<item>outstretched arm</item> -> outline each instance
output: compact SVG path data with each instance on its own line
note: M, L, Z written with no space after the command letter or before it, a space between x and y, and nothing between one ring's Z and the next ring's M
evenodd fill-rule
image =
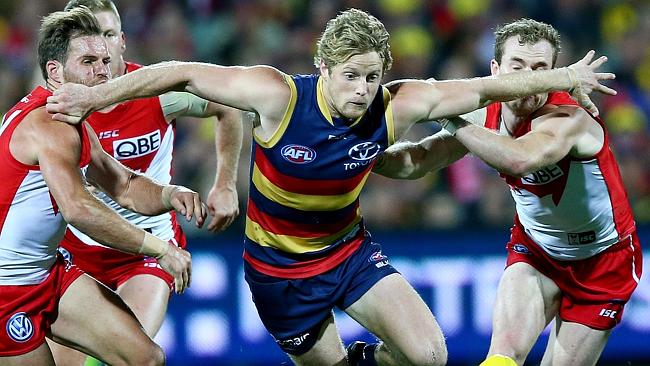
M266 125L280 122L283 117L291 96L291 92L284 75L276 69L268 66L258 66L244 67L238 66L228 67L203 63L181 62L166 62L148 66L114 79L106 83L89 88L78 84L63 84L48 100L47 111L54 114L53 118L65 122L76 123L94 111L125 100L158 95L171 90L186 91L213 102L230 106L242 110L253 111L262 116L262 127L274 131L275 125Z
M189 93L170 92L160 96L161 105L166 118L169 121L181 116L203 117L215 117L215 142L217 157L216 177L210 190L206 201L209 212L213 217L208 226L208 230L215 232L225 230L235 219L239 213L239 204L236 186L239 159L243 137L242 112L236 109L208 101Z
M460 159L467 153L467 149L461 144L450 134L444 130L427 137L416 143L405 141L396 143L388 148L382 155L372 171L390 178L401 179L416 179L422 177L427 173L441 169Z
M595 90L606 94L615 95L615 91L601 84L601 80L613 79L615 75L611 73L600 73L595 71L607 60L604 56L592 62L594 52L590 51L583 59L567 67L549 70L541 70L511 73L487 77L459 80L437 81L418 81L410 80L393 82L387 85L393 94L394 111L397 121L419 122L460 115L485 106L495 101L507 101L530 95L549 92L555 90L568 90L573 92L574 98L593 114L597 115L598 111L587 95Z

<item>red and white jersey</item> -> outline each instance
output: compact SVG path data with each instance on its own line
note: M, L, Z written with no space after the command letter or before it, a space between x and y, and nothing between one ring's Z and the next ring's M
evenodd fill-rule
M65 230L66 225L57 205L48 188L38 165L27 165L16 160L10 151L10 140L15 129L30 112L46 104L46 98L52 94L42 87L37 87L10 110L3 118L0 130L0 200L0 285L25 285L38 284L46 279L56 259L56 250ZM85 124L80 124L78 128L82 141L80 168L84 168L90 163L90 146Z
M587 158L575 158L568 155L555 164L543 168L520 178L501 174L510 187L511 193L516 203L517 216L516 221L521 224L527 234L553 258L561 260L576 260L591 257L631 234L636 229L633 216L622 181L618 166L609 145L609 138L603 121L595 116L595 119L604 130L604 145L595 156ZM499 132L501 117L501 103L494 103L487 107L485 127ZM559 105L578 105L566 92L549 93L546 104ZM521 124L513 137L519 137L531 131L531 119Z
M103 149L125 166L148 177L161 184L170 183L171 177L173 144L175 136L175 122L168 123L164 114L159 97L139 99L119 104L107 113L95 112L87 120L98 136ZM122 207L101 191L97 191L95 195L124 218L140 228L150 229L153 234L165 240L173 239L174 235L173 227L177 225L174 213L166 213L155 216L144 216ZM80 239L84 242L91 245L101 245L75 228L70 226L70 230ZM132 72L142 66L127 62L127 72Z

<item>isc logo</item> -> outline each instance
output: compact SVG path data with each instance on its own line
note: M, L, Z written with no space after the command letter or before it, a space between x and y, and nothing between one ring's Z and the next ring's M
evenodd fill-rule
M284 159L290 162L298 164L304 164L309 163L315 160L316 156L316 152L311 148L300 145L291 144L283 147L281 151L281 154Z
M99 134L98 138L101 139L111 138L118 137L119 135L119 130L112 130L110 131L101 131Z
M125 159L139 157L150 153L159 149L161 141L161 135L159 130L154 131L154 132L144 135L127 139L113 141L114 157L117 159Z
M604 317L615 318L615 316L617 313L617 311L615 310L606 309L602 308L599 314L599 315Z

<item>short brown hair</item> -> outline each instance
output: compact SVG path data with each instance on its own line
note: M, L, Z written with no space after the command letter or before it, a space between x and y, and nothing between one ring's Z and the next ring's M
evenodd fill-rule
M498 27L495 32L495 59L498 63L502 62L505 41L509 38L514 36L518 36L518 40L521 45L526 44L533 44L543 40L547 40L553 48L553 55L552 66L555 66L558 55L561 49L559 32L551 25L530 19L523 18L518 20Z
M356 9L350 9L340 13L337 17L328 21L325 29L317 43L317 50L314 60L314 64L318 69L322 60L329 69L347 61L350 57L374 51L378 53L383 61L383 72L388 71L392 65L392 59L389 42L389 34L383 24L375 17L363 11Z
M69 48L70 40L84 36L101 35L101 29L97 20L91 11L87 8L82 6L68 11L62 11L51 13L43 18L39 32L38 53L38 59L43 77L47 80L47 76L46 63L51 60L56 60L62 63L66 62Z

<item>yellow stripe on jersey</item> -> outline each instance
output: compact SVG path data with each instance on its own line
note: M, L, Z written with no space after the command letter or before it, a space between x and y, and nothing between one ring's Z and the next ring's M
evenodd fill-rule
M260 245L266 247L272 247L290 253L301 253L312 252L324 249L339 240L346 235L355 235L356 231L350 234L345 234L361 221L361 216L359 210L357 210L357 217L347 226L338 232L328 236L313 238L307 238L285 235L276 234L266 231L257 223L247 217L245 230L246 236Z
M354 202L358 197L369 175L370 174L366 174L356 187L348 193L339 195L311 195L294 193L283 189L275 185L263 175L255 163L251 179L257 190L267 198L284 206L305 211L333 211L344 208Z
M383 96L385 112L385 117L386 125L388 133L388 144L389 146L395 143L395 135L393 113L392 108L391 97L390 93L388 89L382 86L383 92Z
M294 81L290 75L283 74L285 80L290 88L291 92L290 100L282 120L276 130L271 136L268 140L264 140L253 133L253 136L258 144L266 148L272 148L280 139L282 137L288 126L294 111L297 100L297 91L296 86Z

